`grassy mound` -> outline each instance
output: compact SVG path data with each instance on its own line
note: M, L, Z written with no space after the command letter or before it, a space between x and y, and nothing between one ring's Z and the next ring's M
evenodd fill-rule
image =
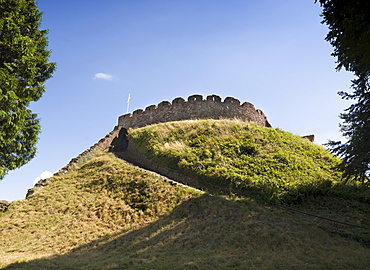
M368 229L351 227L308 216L232 194L220 196L205 193L188 187L171 185L162 178L134 167L110 154L100 153L66 174L54 177L26 200L13 202L6 212L0 214L0 269L367 269L370 264L369 250L370 234ZM283 131L264 128L236 121L187 121L153 126L129 132L142 152L152 156L158 162L197 176L210 183L233 186L242 190L261 192L264 196L277 200L298 201L308 195L308 200L294 206L314 214L362 226L370 227L369 205L363 192L355 186L340 186L340 173L334 168L338 160L324 149ZM329 196L337 193L342 196Z
M175 208L167 215L139 228L107 235L64 254L56 254L51 257L42 258L27 262L13 264L5 269L191 269L296 269L367 269L370 263L369 248L355 241L342 237L333 230L328 231L328 226L320 221L307 218L276 208L271 208L248 201L237 201L217 196L210 196L206 194L191 198Z
M237 120L200 120L175 122L154 125L130 131L130 135L141 152L157 162L185 172L190 172L206 182L222 186L228 186L258 194L266 199L283 202L299 202L305 197L311 195L315 196L327 193L332 187L341 182L341 173L336 168L340 161L323 147L314 144L305 139L287 132L277 129L261 127L251 123L242 122Z
M168 213L176 206L192 197L201 195L197 190L172 185L153 175L139 170L108 154L99 154L78 168L65 175L53 177L48 184L26 200L14 201L5 213L0 213L0 268L10 262L28 260L39 257L63 253L109 234L126 231L142 226Z

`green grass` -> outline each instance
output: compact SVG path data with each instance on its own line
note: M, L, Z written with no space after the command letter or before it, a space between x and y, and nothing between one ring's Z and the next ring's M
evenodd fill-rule
M343 185L341 178L342 172L336 168L340 161L323 147L314 144L303 138L281 130L257 126L257 125L236 120L200 120L198 121L190 121L174 122L154 125L130 131L130 135L141 152L157 162L181 171L185 173L190 173L207 183L244 190L276 202L295 203L302 201L306 196L317 196L332 191L337 187ZM362 199L370 201L370 193L362 192ZM357 183L352 183L351 186L358 190Z
M233 194L217 195L182 186L175 186L152 174L140 170L107 153L99 153L66 174L53 177L45 187L37 189L35 193L26 200L14 201L5 213L0 213L0 269L370 269L370 231L323 220ZM237 121L187 121L157 125L129 131L142 153L162 164L199 177L204 181L255 193L275 201L293 204L297 209L356 225L370 227L368 190L354 184L347 185L341 184L341 173L334 168L339 161L323 148L281 130L267 129ZM251 163L240 165L247 160ZM259 181L258 175L265 181Z
M141 171L126 164L112 155L100 154L78 168L65 175L53 177L50 183L25 200L13 202L6 213L0 213L0 267L10 262L64 253L74 248L110 234L130 230L142 226L166 214L180 203L201 193L193 189L180 188L169 184L150 174Z
M200 196L196 196L182 203L167 215L138 228L106 235L63 254L57 253L53 256L11 265L7 269L367 269L370 262L368 247L328 230L328 226L323 223L276 208L264 206L251 201L240 200L236 201L221 197L204 194Z

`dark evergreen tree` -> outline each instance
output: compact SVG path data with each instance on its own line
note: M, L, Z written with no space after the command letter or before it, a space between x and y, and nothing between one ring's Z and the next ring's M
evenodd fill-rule
M341 128L342 134L348 139L345 143L329 141L329 145L333 152L339 155L343 161L342 165L345 170L345 175L347 180L351 178L360 179L365 183L369 183L367 176L370 169L370 94L369 87L370 65L370 0L317 0L323 8L323 23L328 24L329 30L326 39L334 48L333 56L337 57L337 70L344 69L348 71L353 72L356 77L352 82L353 93L343 92L338 93L345 99L351 99L356 101L339 116L343 121Z
M39 30L41 14L34 0L0 0L0 180L10 170L20 167L34 157L36 149L35 145L37 141L40 128L39 121L36 114L32 113L28 107L30 102L39 100L44 92L44 87L43 83L51 76L55 68L55 63L48 62L50 53L47 49L48 42L46 36L48 30Z

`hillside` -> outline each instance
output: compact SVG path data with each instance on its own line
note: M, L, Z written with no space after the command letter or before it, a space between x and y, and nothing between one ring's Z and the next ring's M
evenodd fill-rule
M343 189L354 188L361 200L370 202L370 192L358 193L357 184L353 182L344 187L340 171L336 168L340 161L323 147L314 144L303 138L278 129L263 127L250 123L237 120L203 120L193 121L173 122L149 126L144 128L130 130L130 135L135 143L136 148L145 156L160 164L196 177L206 185L231 188L249 193L270 201L286 203L298 203L308 196L317 196L338 191L338 195L343 194Z
M5 213L0 213L0 268L5 269L361 269L369 269L370 230L352 227L305 215L259 200L259 198L292 206L296 209L361 226L370 227L368 192L355 184L341 185L340 172L335 169L338 160L324 149L289 133L269 128L263 128L237 121L215 121L207 120L176 122L150 126L128 131L142 155L183 173L200 179L209 189L203 191L170 182L163 177L145 171L117 158L111 153L100 152L67 173L53 177L26 200L14 201ZM225 192L225 187L254 197L243 196L234 192Z

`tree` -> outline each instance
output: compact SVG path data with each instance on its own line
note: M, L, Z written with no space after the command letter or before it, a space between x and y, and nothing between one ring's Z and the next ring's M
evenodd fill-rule
M0 0L0 180L10 170L20 167L29 161L35 156L36 150L35 144L36 144L40 130L39 120L36 114L31 111L28 107L30 102L39 100L44 92L44 87L43 83L51 76L55 69L55 63L49 63L48 60L50 53L47 49L48 42L46 37L48 30L39 30L40 22L42 14L39 10L34 0Z
M345 171L345 175L347 180L353 177L358 180L361 179L363 183L369 183L367 176L370 169L370 94L369 87L370 65L370 1L366 0L319 0L320 4L323 8L323 23L328 24L329 30L326 39L334 48L333 56L337 57L337 70L344 68L348 71L353 72L356 77L352 82L353 93L343 92L338 93L345 99L351 99L356 101L339 116L344 121L341 125L341 132L347 139L346 143L329 141L329 145L332 151L340 156L343 160L342 165Z

